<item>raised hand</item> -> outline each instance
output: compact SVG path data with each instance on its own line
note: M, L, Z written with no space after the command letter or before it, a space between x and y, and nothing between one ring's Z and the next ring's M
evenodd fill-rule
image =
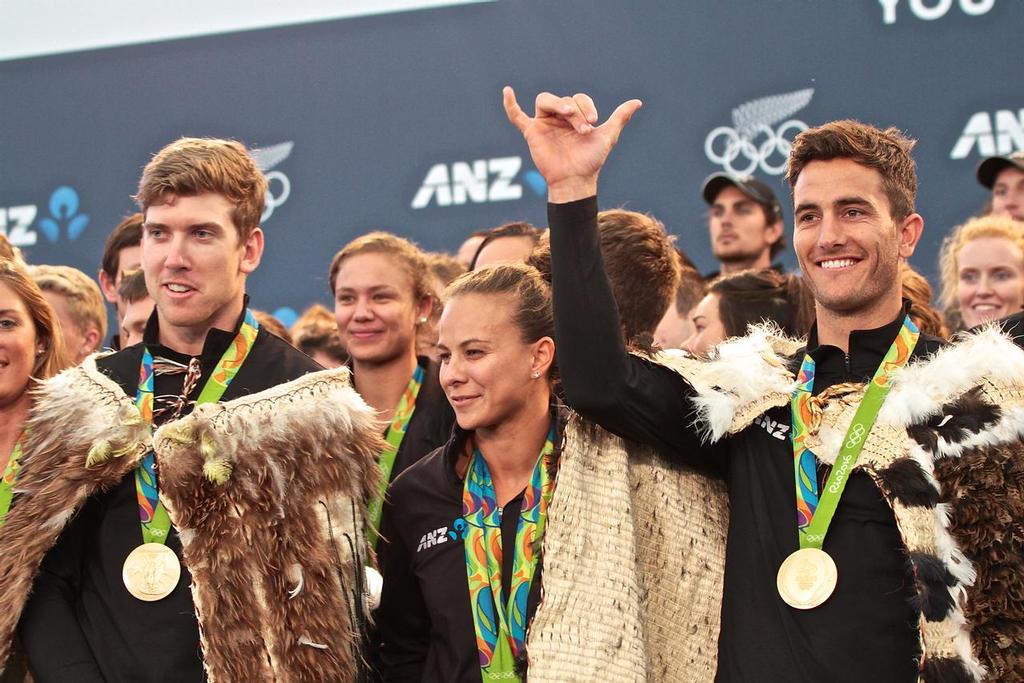
M537 96L534 117L530 117L520 108L512 88L507 86L503 90L504 107L511 123L523 133L529 147L534 163L548 184L549 202L563 203L596 195L598 175L624 127L642 103L636 99L623 102L602 125L597 125L598 114L592 99L582 92L571 97L561 97L545 92Z

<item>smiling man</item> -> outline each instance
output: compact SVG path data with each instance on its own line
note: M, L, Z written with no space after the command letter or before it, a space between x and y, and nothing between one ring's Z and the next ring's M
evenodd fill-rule
M854 121L836 121L801 133L793 142L787 173L795 208L794 248L815 299L817 322L805 347L762 330L722 345L707 363L671 356L628 356L597 242L597 176L640 101L623 102L603 125L589 96L538 95L534 118L523 112L510 88L505 90L508 119L522 132L549 190L553 294L560 371L566 402L584 416L627 440L656 447L664 459L662 478L688 466L724 482L730 496L721 606L707 608L703 623L720 623L716 681L864 681L881 682L1009 680L1024 670L1024 648L1009 636L1021 629L1024 603L995 577L1016 575L1024 545L1012 527L1015 514L989 515L991 509L1020 509L1019 459L1024 353L993 331L950 347L917 331L901 299L899 264L914 252L924 224L914 209L916 174L909 140L894 129L882 130ZM640 487L631 487L632 519L601 519L605 527L628 522L637 533L678 508L693 524L707 525L706 512L719 502L695 485L678 505L668 505ZM576 627L540 606L530 656L542 659L550 644L570 637ZM696 630L691 635L652 621L644 625L666 651L696 653L715 646ZM658 538L663 556L701 554L708 575L721 571L711 526L702 526L707 541L683 546ZM596 626L586 646L590 662L606 647L609 667L629 640L618 633L603 642ZM574 545L587 551L593 532L579 515L573 522ZM662 590L680 580L654 567L644 585ZM671 596L674 600L700 610L702 594ZM601 549L601 553L644 552L641 542L634 545ZM568 560L551 546L543 556L552 566ZM650 664L646 680L672 680ZM553 515L546 533L558 536L560 519ZM583 566L596 558L576 557L570 561ZM561 664L575 653L563 647Z
M375 422L347 384L347 373L312 373L321 367L259 326L248 306L245 283L264 255L264 235L259 225L267 183L243 145L233 141L183 138L162 149L144 168L137 197L144 218L141 258L146 285L156 305L139 343L56 379L40 395L19 485L25 490L24 503L15 507L0 544L8 573L0 577L6 615L0 619L0 664L28 582L42 561L19 628L36 682L167 681L310 679L311 671L337 681L354 673L349 611L341 601L345 590L335 535L353 507L344 495L358 496L369 473L369 453L378 446ZM310 411L310 400L324 398L325 408ZM307 471L313 481L293 489ZM268 581L280 573L289 585ZM309 610L323 610L311 624Z

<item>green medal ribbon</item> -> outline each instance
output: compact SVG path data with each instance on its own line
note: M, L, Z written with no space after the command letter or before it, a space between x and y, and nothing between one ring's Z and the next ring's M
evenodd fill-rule
M525 646L527 623L528 597L539 559L538 555L545 528L547 511L553 494L554 482L550 472L554 448L554 425L553 423L537 460L530 483L525 490L516 532L512 574L508 599L502 605L502 508L498 506L488 465L479 450L475 450L467 470L463 495L463 520L456 524L456 531L462 531L467 568L467 578L481 671L482 681L520 681L515 672L515 659Z
M395 410L394 416L385 436L386 445L378 460L378 465L381 475L379 490L370 503L368 509L368 523L367 535L370 546L375 549L379 538L379 526L381 521L383 501L390 481L396 457L415 409L416 400L423 382L424 372L423 367L418 365Z
M809 355L805 355L798 378L798 385L791 398L792 424L792 439L795 467L798 534L800 547L821 550L828 529L848 480L889 391L893 373L907 363L920 335L919 330L907 315L900 331L875 373L857 409L823 490L819 492L815 456L805 444L812 418L811 400L814 380L815 362Z
M13 497L13 488L16 482L19 469L19 462L22 452L22 442L25 435L23 431L19 436L15 444L11 455L4 470L2 479L0 479L0 527L2 527Z
M171 526L169 517L163 505L159 501L155 455L151 450L135 470L135 478L142 535L145 543L164 543ZM219 361L200 393L196 404L217 402L223 395L250 352L257 336L259 325L251 311L247 309L238 333ZM153 357L148 348L144 348L140 371L140 379L135 403L144 421L152 426L153 420L154 368Z

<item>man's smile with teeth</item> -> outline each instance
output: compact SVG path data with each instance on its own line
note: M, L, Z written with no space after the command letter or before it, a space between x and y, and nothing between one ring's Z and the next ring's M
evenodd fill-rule
M836 269L851 266L857 261L851 259L835 259L823 261L819 264L821 268L829 269Z
M166 285L168 289L174 292L183 293L191 290L191 288L180 284L171 283Z

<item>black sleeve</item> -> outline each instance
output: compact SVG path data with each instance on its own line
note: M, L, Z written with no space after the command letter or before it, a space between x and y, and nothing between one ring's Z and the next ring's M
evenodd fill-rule
M80 584L80 576L85 539L84 532L95 509L91 500L67 526L55 545L45 557L19 624L19 632L32 674L37 683L62 683L68 681L87 683L103 683L103 678L80 626L75 611L75 603Z
M417 577L413 569L408 544L400 531L408 527L395 518L403 508L392 500L393 489L385 501L381 521L382 538L389 539L381 554L382 574L384 581L380 607L377 612L377 630L382 679L387 683L417 683L421 681L429 647L430 621Z
M666 457L696 467L718 469L722 466L717 448L703 445L694 426L693 389L680 375L669 369L627 353L623 340L619 314L603 262L597 225L597 197L593 197L566 204L548 204L548 213L551 236L552 283L558 365L567 404L587 419L624 438L651 445Z

